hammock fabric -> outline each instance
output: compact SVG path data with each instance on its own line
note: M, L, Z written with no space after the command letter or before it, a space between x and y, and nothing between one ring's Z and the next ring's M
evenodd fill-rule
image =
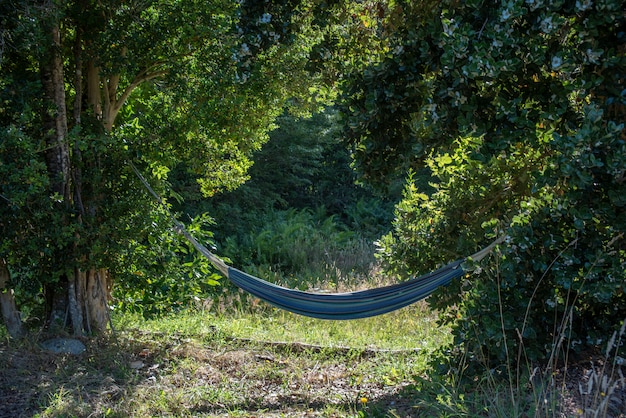
M337 320L346 320L370 317L390 312L412 304L428 296L437 288L448 284L455 278L462 276L464 272L460 265L462 260L446 266L432 273L397 284L373 289L346 293L313 293L285 288L265 281L233 268L229 268L229 279L240 288L277 307L294 313L315 318Z
M340 320L346 320L370 317L390 312L412 304L427 297L439 287L448 285L453 279L458 278L465 274L461 264L466 260L458 260L431 273L396 284L367 290L343 293L324 293L306 292L279 286L228 266L194 238L178 223L177 230L189 240L195 248L210 260L230 281L243 290L281 309L305 316L323 319ZM479 257L486 249L474 256Z
M396 284L368 290L343 293L325 293L305 292L276 285L229 266L200 243L186 230L182 224L174 219L176 229L228 279L241 289L281 309L305 316L323 319L346 320L370 317L390 312L412 304L427 297L439 287L448 285L454 279L463 276L465 272L462 265L466 260L457 260L431 273ZM502 242L504 237L500 237L489 246L468 258L477 261L484 257L498 244ZM151 194L162 204L162 200L153 190L135 166L131 164L134 171Z

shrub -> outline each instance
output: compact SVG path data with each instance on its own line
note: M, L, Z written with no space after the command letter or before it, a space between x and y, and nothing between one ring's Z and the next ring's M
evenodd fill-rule
M624 1L584 2L439 2L429 21L394 18L396 36L389 39L389 54L367 72L355 75L347 94L349 102L349 139L355 148L358 168L373 179L412 167L426 169L428 173L409 176L403 199L397 206L393 232L380 240L382 257L391 273L421 273L449 260L469 255L501 233L508 237L497 254L466 278L439 292L431 301L436 308L448 308L442 319L454 326L455 346L471 358L496 367L510 361L545 360L557 348L578 350L601 347L626 316L626 180L626 149L624 127L626 57ZM409 17L410 5L397 6L395 15ZM428 180L430 187L418 186Z

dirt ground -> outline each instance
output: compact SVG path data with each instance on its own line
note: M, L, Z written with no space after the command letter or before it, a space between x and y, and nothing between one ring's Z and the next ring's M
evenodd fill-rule
M395 417L443 416L444 411L454 412L454 406L438 406L437 393L416 387L414 379L400 378L381 381L380 376L364 377L362 371L376 367L378 362L393 361L393 353L333 351L298 344L282 345L231 341L216 345L200 344L186 340L152 340L143 338L85 341L88 350L77 356L47 352L36 343L0 344L0 417L67 416L167 416L324 417L378 416ZM626 418L626 382L620 369L613 370L613 381L599 375L608 368L599 361L584 361L571 367L555 371L550 383L538 391L546 398L545 416L560 417L591 416ZM458 406L455 416L494 416L495 412L483 407L480 413ZM557 405L547 405L557 399Z

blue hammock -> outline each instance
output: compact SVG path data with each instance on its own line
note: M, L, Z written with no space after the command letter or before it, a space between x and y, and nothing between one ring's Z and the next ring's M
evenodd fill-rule
M345 320L370 317L390 312L412 304L427 297L439 287L448 285L451 281L464 275L463 263L465 259L455 261L433 272L396 284L368 290L342 293L315 293L286 288L266 281L229 266L200 243L185 229L183 225L172 217L175 223L175 228L227 278L241 289L281 309L305 316L324 319ZM484 257L498 244L502 242L504 237L500 237L489 246L469 257L470 260L478 261ZM162 204L161 200L135 166L131 162L131 166L149 192Z
M346 320L370 317L390 312L412 304L426 297L439 287L447 285L454 279L464 275L460 260L426 275L393 285L367 290L344 293L317 293L300 291L279 286L260 279L233 268L228 268L228 277L236 286L281 309L302 315L321 319Z
M177 223L177 231L185 236L187 240L233 283L243 290L281 309L305 316L323 319L346 320L370 317L390 312L412 304L427 297L439 287L448 285L451 281L462 276L466 273L463 268L464 259L453 262L435 271L397 284L366 290L342 293L325 293L307 292L279 286L246 273L227 265L187 232L181 224ZM499 239L492 244L468 258L477 261L489 253L494 246L503 240Z

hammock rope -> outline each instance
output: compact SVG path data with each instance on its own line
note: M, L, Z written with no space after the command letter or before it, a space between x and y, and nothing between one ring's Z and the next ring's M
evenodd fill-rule
M440 287L449 285L453 280L467 274L462 265L469 260L476 262L488 255L494 247L503 241L504 237L500 237L488 246L469 257L455 261L433 272L395 284L366 290L341 293L327 293L309 292L283 287L251 275L228 265L199 242L185 229L183 224L174 218L170 213L177 232L181 234L228 279L239 288L281 309L305 316L323 319L344 320L363 318L384 314L407 306L427 297ZM134 165L129 163L143 184L159 203L169 212L162 200Z

